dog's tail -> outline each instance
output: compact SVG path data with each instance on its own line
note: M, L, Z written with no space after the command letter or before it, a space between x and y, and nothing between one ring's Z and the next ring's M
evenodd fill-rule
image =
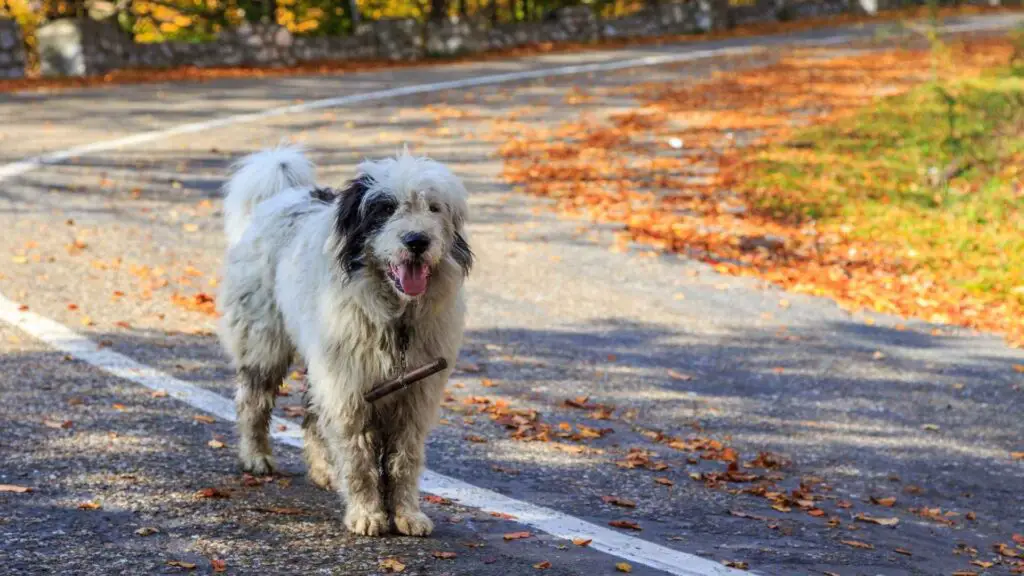
M224 209L225 223L225 232L229 246L233 246L240 241L249 224L251 214L258 204L289 188L308 187L315 187L315 168L311 161L306 157L302 148L297 146L282 146L265 150L244 157L234 165L234 172L224 187L225 195Z

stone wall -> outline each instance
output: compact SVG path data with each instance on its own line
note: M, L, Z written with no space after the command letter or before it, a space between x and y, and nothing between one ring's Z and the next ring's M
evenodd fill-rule
M7 78L19 78L25 75L25 51L20 29L16 21L0 18L0 79Z

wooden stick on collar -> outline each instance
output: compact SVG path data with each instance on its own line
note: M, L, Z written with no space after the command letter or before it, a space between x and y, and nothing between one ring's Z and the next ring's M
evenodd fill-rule
M395 392L406 389L411 385L443 370L447 368L447 361L443 358L439 358L430 363L376 385L368 392L364 394L364 401L371 403Z

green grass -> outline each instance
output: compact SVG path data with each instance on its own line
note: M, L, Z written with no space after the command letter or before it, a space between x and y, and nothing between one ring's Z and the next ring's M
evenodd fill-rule
M889 246L901 255L909 254L915 266L926 266L973 293L991 298L1024 298L1024 194L1020 188L1024 173L1024 65L1018 65L975 79L922 87L906 95L882 101L876 107L832 125L805 130L786 144L772 146L758 157L749 183L761 211L785 222L814 219L823 225L845 225L854 237Z

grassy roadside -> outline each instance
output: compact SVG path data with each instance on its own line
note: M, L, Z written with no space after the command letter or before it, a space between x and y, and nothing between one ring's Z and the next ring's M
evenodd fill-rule
M505 180L529 193L553 198L565 214L624 224L616 251L632 240L708 262L720 273L760 277L790 291L828 297L850 310L864 309L1002 333L1015 345L1024 344L1024 243L1021 238L1024 116L1020 48L1006 36L957 40L935 50L791 51L771 65L716 74L701 83L649 82L629 87L636 106L602 113L584 112L557 127L510 122L502 128Z
M866 304L878 310L1004 331L1019 339L1024 333L1019 325L1024 303L1024 179L1024 65L987 73L979 78L926 85L836 123L799 132L790 141L771 145L755 156L744 176L744 187L754 206L768 217L798 226L814 220L820 237L833 237L833 246L815 251L832 265L839 264L850 274L858 274L858 269L887 272L867 295ZM916 295L905 303L886 292L906 292Z

